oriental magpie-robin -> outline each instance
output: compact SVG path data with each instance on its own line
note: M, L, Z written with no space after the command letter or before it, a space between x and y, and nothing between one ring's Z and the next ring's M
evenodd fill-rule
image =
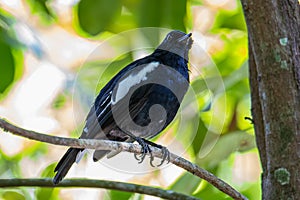
M138 142L142 147L143 153L139 159L135 156L141 163L144 159L146 153L150 153L151 165L153 160L149 146L152 145L161 148L164 153L164 158L161 163L168 159L169 153L166 148L149 141L147 139L154 137L166 128L174 118L179 108L183 98L189 86L188 61L188 54L193 42L191 37L191 33L187 34L179 31L171 31L153 53L141 59L135 61L129 64L113 77L102 89L96 98L94 103L87 117L84 129L80 138L83 139L106 139L115 141ZM78 162L83 154L83 149L69 148L57 165L55 169L56 174L53 180L54 184L59 183L65 176L74 162ZM93 160L97 161L106 155L109 158L119 153L114 151L96 150L93 155Z

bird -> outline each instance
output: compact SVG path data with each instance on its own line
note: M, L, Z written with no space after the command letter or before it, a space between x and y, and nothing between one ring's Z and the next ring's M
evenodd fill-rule
M136 60L129 64L121 70L101 89L92 106L86 118L85 123L80 139L100 139L127 142L138 142L142 147L142 153L139 158L135 153L135 158L139 160L139 163L143 162L146 154L149 153L151 158L150 163L152 165L153 158L149 146L154 146L163 150L163 158L161 164L167 159L169 159L169 153L166 148L149 140L161 132L172 122L189 87L189 70L188 66L189 52L193 44L192 33L187 34L177 30L170 31L161 43L151 54L143 58ZM84 148L69 148L58 163L54 171L56 173L53 179L53 184L58 184L67 174L74 162L78 163L84 154ZM106 155L109 159L121 152L119 151L95 150L92 158L96 162Z

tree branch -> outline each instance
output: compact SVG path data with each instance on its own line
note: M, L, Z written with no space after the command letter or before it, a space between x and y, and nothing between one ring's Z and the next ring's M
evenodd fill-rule
M56 187L74 187L99 188L103 188L113 190L117 190L127 192L131 192L149 195L172 200L182 199L185 200L198 200L198 198L175 192L171 190L163 190L163 189L146 186L128 183L117 182L113 181L100 180L86 179L66 179L61 182L57 185L54 185L51 179L0 179L0 188L9 187L18 187L22 186L31 187L47 187L51 188Z
M118 142L107 140L81 139L73 139L48 135L39 133L32 131L26 130L19 127L13 125L0 118L0 127L5 131L7 131L13 134L42 142L58 145L68 146L76 148L83 148L103 150L118 150L125 151L138 154L141 154L142 150L139 144L135 144L123 142ZM201 168L185 159L174 154L170 152L170 162L177 166L182 168L191 173L205 180L214 186L221 191L233 198L239 200L244 200L248 199L225 182L215 176L211 173ZM150 146L153 156L161 159L163 155L161 149L154 147Z

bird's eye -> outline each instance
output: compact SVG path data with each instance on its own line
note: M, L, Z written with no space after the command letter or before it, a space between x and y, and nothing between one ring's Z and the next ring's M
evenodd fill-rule
M167 35L166 40L169 41L173 38L172 37L171 35Z

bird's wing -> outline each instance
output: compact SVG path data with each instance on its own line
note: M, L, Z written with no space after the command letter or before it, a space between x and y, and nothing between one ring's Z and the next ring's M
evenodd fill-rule
M119 121L129 116L123 114L126 113L126 107L125 103L128 99L129 93L135 85L136 87L135 81L141 84L144 77L145 73L139 74L139 70L133 70L136 68L144 65L145 59L141 59L134 62L127 66L123 69L108 82L100 92L96 99L94 104L91 109L86 119L86 123L82 134L79 138L86 139L107 139L107 137L104 133L106 128L110 130L110 126L114 126L114 118L117 117ZM132 97L130 97L131 104L130 111L131 117L134 117L144 105L147 98L147 91L149 94L150 88L144 88L144 90L140 90L139 94ZM112 96L115 94L119 95L117 98L118 102L113 102L117 100ZM147 64L142 68L147 68ZM153 67L151 63L149 67ZM125 86L129 88L121 88Z
M120 130L122 123L126 123L126 120L132 122L134 117L141 111L147 102L148 96L151 91L152 85L145 86L138 90L138 92L132 93L135 89L139 87L138 84L132 84L132 78L140 84L142 84L142 82L136 79L138 77L131 77L130 74L124 75L127 70L122 70L102 89L90 111L87 117L85 126L82 134L80 138L109 139L119 141L133 141L133 137L129 137L130 132L127 132L127 134ZM120 92L122 93L124 92L124 88L120 87L120 84L127 84L126 79L132 86L127 90L125 95L122 94L116 103L116 98L113 98L113 94ZM108 153L108 151L96 150L93 156L94 161L98 160ZM120 152L112 152L108 154L111 157L119 153ZM117 79L116 77L123 77L123 82ZM134 64L138 67L138 61ZM112 132L108 132L112 129L115 130ZM130 107L129 104L129 100L130 102ZM142 77L139 78L143 79Z
M145 94L145 96L142 95L138 97L135 94L132 98L133 102L128 110L127 111L128 107L122 100L118 103L119 104L113 105L113 109L112 109L107 113L105 114L99 123L102 124L103 122L104 126L115 126L109 128L113 128L113 131L109 132L109 135L103 134L101 134L101 136L105 135L105 139L109 139L119 141L123 141L132 142L134 141L133 137L131 137L135 135L131 132L126 131L122 126L123 123L127 123L128 121L133 122L133 118L137 115L144 106L146 102L147 98L147 94ZM111 151L109 154L108 151L96 150L94 153L93 157L94 161L97 161L107 154L107 158L110 158L116 155L121 152L121 150L117 151ZM128 112L130 112L130 116L127 115Z

